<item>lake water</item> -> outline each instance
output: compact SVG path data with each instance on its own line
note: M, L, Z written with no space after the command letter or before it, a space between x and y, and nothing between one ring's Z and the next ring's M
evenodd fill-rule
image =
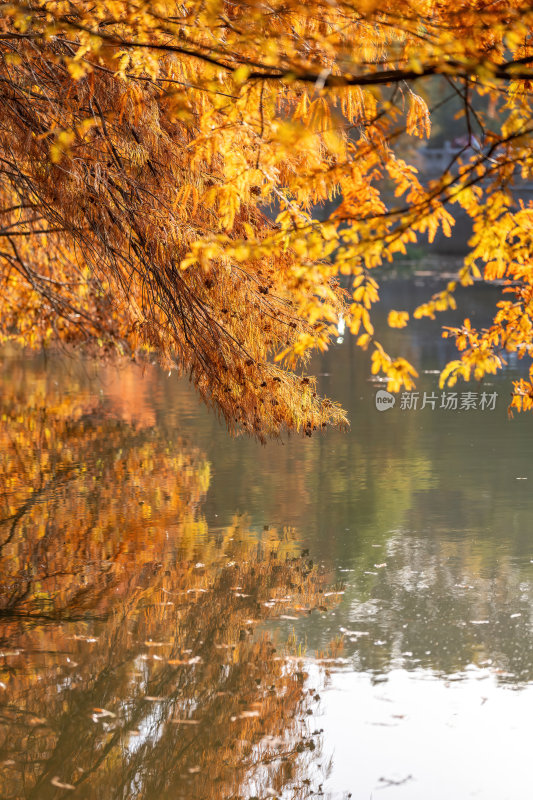
M348 336L312 364L322 391L348 409L352 429L262 446L248 439L231 439L213 415L200 406L188 383L155 367L96 365L62 356L36 356L5 349L0 356L0 798L175 799L306 797L402 800L514 800L531 794L533 531L532 417L506 415L512 378L521 365L511 362L502 374L483 385L457 386L477 408L443 408L436 372L454 352L434 323L420 322L403 331L386 331L384 321L389 308L410 308L438 286L416 277L387 281L377 314L378 332L389 348L410 358L420 372L418 408L376 409L375 396L382 385L370 380L368 359ZM498 292L478 285L459 296L474 323L487 323Z

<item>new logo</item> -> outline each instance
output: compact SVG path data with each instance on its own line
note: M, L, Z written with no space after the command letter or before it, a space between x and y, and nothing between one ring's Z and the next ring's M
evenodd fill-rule
M396 399L394 395L385 390L378 390L376 394L375 399L376 409L379 411L385 411L393 407Z

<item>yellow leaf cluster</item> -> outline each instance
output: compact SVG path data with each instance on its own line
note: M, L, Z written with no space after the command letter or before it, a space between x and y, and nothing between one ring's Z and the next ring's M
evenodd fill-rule
M533 24L533 9L523 0L495 4L486 0L466 0L458 6L430 0L395 0L388 8L374 2L339 3L272 0L267 18L261 5L212 0L146 3L124 0L80 2L68 7L60 0L32 6L15 0L4 7L0 41L0 76L3 95L0 113L0 335L32 345L58 340L87 345L103 352L151 351L190 375L202 397L221 414L232 431L245 431L262 439L291 429L308 435L324 426L345 424L343 410L317 394L300 376L311 351L328 347L341 314L362 347L374 346L374 364L389 377L389 387L411 386L415 371L401 358L385 357L374 337L372 310L379 297L379 270L418 240L452 235L454 207L460 206L474 221L470 252L456 278L414 312L415 319L455 308L454 289L476 280L512 280L517 301L498 306L493 326L462 351L463 376L483 374L498 367L497 347L530 355L533 210L513 200L513 183L533 176L531 101L533 77L529 39ZM440 178L426 182L406 154L405 137L427 138L431 130L427 83L439 76L464 102L463 114L475 136ZM338 275L353 277L351 302L337 284ZM491 114L474 108L472 93L486 97ZM404 312L391 312L389 324L401 328L408 322Z

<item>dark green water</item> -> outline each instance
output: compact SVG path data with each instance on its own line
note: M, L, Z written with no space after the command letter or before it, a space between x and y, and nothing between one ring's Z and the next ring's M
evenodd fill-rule
M156 368L121 368L2 351L0 407L0 797L5 798L190 798L313 797L410 800L499 800L529 796L533 663L531 622L533 570L532 417L507 418L510 382L520 366L514 363L488 384L456 387L476 394L477 409L444 410L436 373L454 352L434 324L418 323L411 329L383 332L386 345L411 359L420 372L418 405L434 392L434 408L376 410L375 395L382 386L370 380L368 360L348 337L313 363L323 391L349 410L351 431L261 446L249 440L230 438L185 382ZM386 283L378 318L383 323L389 308L410 308L433 288L414 278ZM460 297L473 322L487 322L498 292L477 286ZM495 408L479 408L482 392L495 396Z

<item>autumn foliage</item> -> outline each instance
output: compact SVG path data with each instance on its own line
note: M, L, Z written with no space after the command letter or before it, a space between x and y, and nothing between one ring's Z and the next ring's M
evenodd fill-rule
M441 380L479 379L501 367L506 350L529 356L533 340L532 207L518 204L512 192L516 180L531 179L531 102L533 9L525 2L398 0L386 6L376 2L222 2L139 2L1 2L0 7L0 331L31 346L58 340L132 354L155 350L167 366L187 372L206 401L214 405L232 430L243 430L263 438L287 429L306 432L346 421L340 407L317 396L314 381L301 373L311 351L328 347L341 312L361 347L372 350L373 371L386 374L390 390L412 387L417 372L403 357L387 353L376 339L370 313L379 296L379 269L413 243L452 233L456 208L474 220L470 251L455 280L414 312L416 318L454 307L453 289L479 278L512 280L488 330L474 331L467 325L448 332L457 337L462 356L446 368ZM431 132L428 83L438 78L460 102L470 140L439 178L425 182L407 157L406 138L425 139ZM514 407L533 406L532 384L524 380L515 386ZM338 287L338 275L351 275L351 298ZM390 325L400 327L409 321L401 310L390 315ZM333 213L319 212L335 200Z

